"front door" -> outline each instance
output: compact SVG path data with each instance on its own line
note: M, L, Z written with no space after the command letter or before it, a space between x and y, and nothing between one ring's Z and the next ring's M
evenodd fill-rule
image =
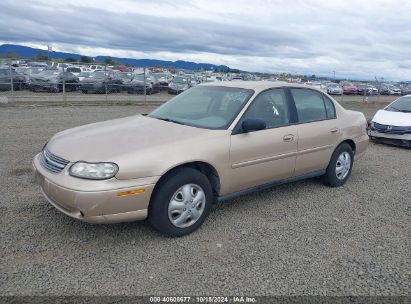
M245 118L258 118L263 119L266 123L266 128L263 130L245 133L243 132L231 135L230 159L231 165L231 173L230 192L234 192L246 189L255 186L260 185L287 178L293 176L294 172L297 150L297 144L298 140L297 129L296 125L290 125L290 113L288 104L284 90L280 88L265 91L261 93L256 97L239 122L240 125Z

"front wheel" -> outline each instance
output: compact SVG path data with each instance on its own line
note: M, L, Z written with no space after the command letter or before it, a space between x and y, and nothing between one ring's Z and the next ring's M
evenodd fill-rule
M352 149L350 145L346 143L343 143L337 147L332 156L329 164L327 168L325 173L324 178L325 183L332 187L342 186L347 180L351 172L354 158L354 154Z
M202 225L210 210L213 199L213 192L210 183L205 175L198 171L191 168L179 168L164 178L157 187L150 202L149 213L149 219L154 228L164 234L174 237L182 236L190 233L196 230Z

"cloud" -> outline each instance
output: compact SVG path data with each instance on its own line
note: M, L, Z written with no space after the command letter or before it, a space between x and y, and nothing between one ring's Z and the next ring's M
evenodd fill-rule
M303 73L326 74L348 75L372 78L376 75L394 79L411 79L411 72L408 67L410 56L408 49L411 41L411 22L407 13L411 10L411 4L406 1L301 1L260 0L256 1L231 0L225 1L168 1L88 0L55 1L37 0L26 1L25 5L12 0L1 0L0 5L0 40L15 43L43 45L52 43L60 51L85 51L87 55L138 56L142 58L153 58L173 60L181 59L222 64L253 71L285 71Z

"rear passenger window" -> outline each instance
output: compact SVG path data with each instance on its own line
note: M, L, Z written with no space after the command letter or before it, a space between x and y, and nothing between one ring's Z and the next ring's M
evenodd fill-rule
M333 103L329 98L324 95L323 96L324 102L326 109L327 114L327 118L331 119L332 118L336 118L335 108Z
M318 92L313 90L301 89L290 89L296 106L299 122L303 123L306 122L322 120L327 119L327 114L323 99L322 94Z

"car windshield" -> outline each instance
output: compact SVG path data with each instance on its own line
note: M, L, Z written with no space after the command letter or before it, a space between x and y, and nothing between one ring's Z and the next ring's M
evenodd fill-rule
M328 84L328 87L339 87L339 85L334 83L330 84Z
M174 77L172 81L175 83L180 83L187 84L187 78L179 77Z
M81 71L81 69L79 68L67 68L67 70L65 71L69 72L80 73Z
M245 89L224 87L200 86L188 90L172 99L149 114L150 117L201 128L212 129L225 129L229 126L250 97L254 91Z
M388 111L401 112L411 113L411 96L403 96L405 97L401 97L395 101L385 109Z

